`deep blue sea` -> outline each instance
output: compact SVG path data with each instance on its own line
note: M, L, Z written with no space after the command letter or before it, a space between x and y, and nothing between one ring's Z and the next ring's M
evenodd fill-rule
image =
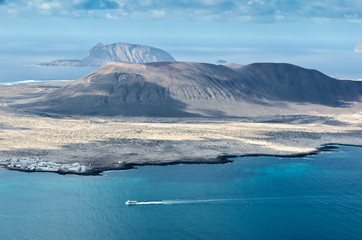
M242 157L229 164L198 165L146 166L131 170L106 172L101 176L60 175L49 173L26 173L0 169L0 239L159 239L302 239L362 239L362 147L341 146L335 151L299 158L259 157ZM134 206L125 206L126 200L135 200L141 203Z

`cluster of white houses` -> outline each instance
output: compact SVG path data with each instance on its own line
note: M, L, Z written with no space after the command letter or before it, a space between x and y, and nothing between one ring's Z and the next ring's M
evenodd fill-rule
M27 171L40 171L53 172L76 173L84 173L87 169L87 167L78 163L74 163L70 164L60 163L56 161L45 161L38 157L32 158L26 157L28 158L0 158L0 165L1 165L7 168L12 169Z

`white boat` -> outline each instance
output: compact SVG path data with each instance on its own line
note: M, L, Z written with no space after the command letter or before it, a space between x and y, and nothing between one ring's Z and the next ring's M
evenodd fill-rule
M138 202L133 200L129 200L124 203L127 205L136 205L137 203Z

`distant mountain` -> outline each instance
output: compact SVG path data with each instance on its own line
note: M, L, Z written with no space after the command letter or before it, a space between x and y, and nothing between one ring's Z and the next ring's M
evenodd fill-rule
M362 52L362 39L355 47L354 51L357 52Z
M207 116L241 116L248 111L253 111L256 106L266 106L276 102L290 102L302 104L318 104L333 107L347 107L350 101L360 101L362 94L362 82L355 81L339 80L327 76L318 71L306 69L290 64L268 63L256 63L234 69L225 66L201 63L179 62L156 63L140 64L112 63L104 66L84 77L66 86L46 95L41 100L26 108L38 111L75 115L107 115L180 117Z
M216 64L223 65L228 63L226 62L228 61L224 60L221 59L217 61Z
M245 65L234 63L228 63L224 65L230 68L234 68L233 69L239 68Z
M175 61L175 59L168 53L163 50L154 47L132 44L122 43L118 43L107 45L101 44L103 43L99 43L89 50L88 57L81 60L55 60L51 62L46 62L39 64L46 66L101 66L111 62L138 63L161 62L166 62Z

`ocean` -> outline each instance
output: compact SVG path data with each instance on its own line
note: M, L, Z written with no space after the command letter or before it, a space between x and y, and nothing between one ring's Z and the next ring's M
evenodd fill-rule
M20 60L16 59L18 60L13 62L12 61L8 62L0 61L0 85L23 84L28 84L42 82L64 80L75 80L88 74L97 69L97 67L75 67L53 66L42 66L38 65L31 60Z
M0 85L20 84L18 83L26 84L51 81L64 80L76 80L90 73L99 67L76 67L54 66L44 66L36 65L42 62L49 61L52 59L56 59L59 57L41 57L37 58L33 56L18 56L6 55L6 57L0 58ZM343 71L339 68L334 67L325 69L330 71L323 71L324 69L319 69L323 72L333 77L357 79L361 80L362 71L353 63L345 62L346 66L343 66ZM345 59L353 59L353 56L349 56ZM302 65L300 66L308 68L308 65ZM333 71L333 69L337 69L338 71ZM356 58L355 54L351 54Z
M145 166L130 170L105 172L100 176L59 175L52 173L27 173L0 169L0 239L171 239L357 239L362 238L362 147L340 146L337 150L299 158L285 158L264 156L234 158L231 164L202 164L159 166ZM135 200L139 204L132 206L124 205L127 200Z

